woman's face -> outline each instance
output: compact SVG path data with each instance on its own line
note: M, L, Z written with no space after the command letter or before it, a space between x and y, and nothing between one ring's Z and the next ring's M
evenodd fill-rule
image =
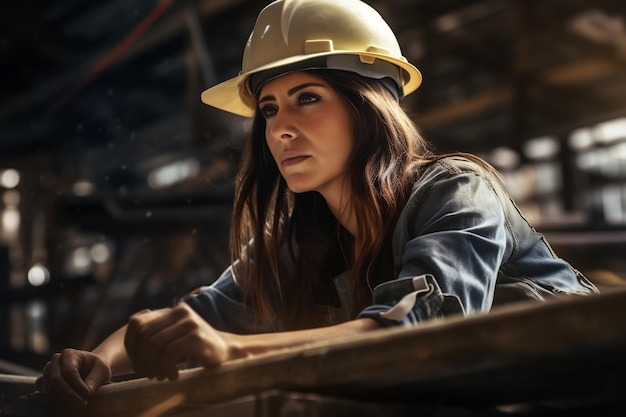
M282 175L293 192L318 191L327 199L335 199L346 191L347 182L345 176L348 160L354 145L352 122L346 103L338 93L320 78L305 72L294 72L267 82L261 89L258 102L258 111L266 120L266 141Z

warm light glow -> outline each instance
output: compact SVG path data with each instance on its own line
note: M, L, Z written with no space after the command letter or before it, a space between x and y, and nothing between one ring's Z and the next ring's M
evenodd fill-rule
M1 213L1 221L2 231L4 238L8 240L12 240L17 237L20 225L20 214L17 208L13 207L6 207Z
M620 224L624 222L624 208L622 202L622 195L621 188L616 185L608 185L603 188L602 193L602 203L603 205L605 222L609 224Z
M50 276L49 270L44 266L40 264L34 264L28 272L27 278L29 283L33 286L38 287L44 285L49 282Z
M21 198L19 191L15 190L7 190L4 194L2 199L5 206L14 207L18 206L20 202Z
M588 148L592 146L594 142L592 131L587 128L575 130L570 136L569 143L571 148L575 150L583 150Z
M85 248L79 248L74 251L73 258L73 263L78 269L84 268L89 265L90 261L90 256L88 250Z
M452 14L448 14L440 17L435 20L434 24L437 29L441 32L450 32L458 28L461 24L460 19L456 16Z
M86 196L92 194L94 188L93 183L90 182L85 180L81 180L74 183L72 189L75 195L80 196Z
M20 180L20 175L18 171L14 169L7 169L0 172L0 186L8 189L15 188L19 184Z
M99 263L104 263L110 259L111 255L111 251L108 245L104 243L98 243L91 246L90 253L92 258L94 262Z
M79 247L73 251L69 260L68 269L68 273L72 275L82 275L86 274L90 271L92 259L91 254L89 249L85 247Z
M194 176L199 172L200 166L198 161L194 158L189 158L189 159L177 161L173 163L165 165L154 170L148 175L148 185L154 189L164 188L175 184L186 179Z
M609 143L618 140L622 139L626 139L626 118L620 118L611 120L598 124L594 129L594 134L597 141L604 143Z
M556 137L547 136L545 137L541 137L529 140L524 145L524 154L530 159L536 160L543 159L550 159L556 157L560 150L560 144Z
M520 158L517 152L511 148L505 147L498 147L493 150L488 158L489 160L496 168L504 170L512 170L517 168L520 162Z
M29 348L34 352L39 354L43 354L47 352L49 348L49 341L45 331L45 327L47 312L46 306L42 301L34 300L29 303L26 307L26 313L28 321L28 331L27 335Z

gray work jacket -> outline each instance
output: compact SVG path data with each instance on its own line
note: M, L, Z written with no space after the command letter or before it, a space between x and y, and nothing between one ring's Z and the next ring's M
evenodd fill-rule
M409 325L454 314L471 314L489 311L494 304L526 299L541 299L558 294L586 294L598 291L584 276L555 254L542 235L537 233L502 189L472 161L461 157L445 157L425 168L400 216L394 229L393 244L396 278L374 288L372 304L359 313L358 317L369 317L386 326ZM184 300L212 325L218 329L238 333L264 332L269 330L256 325L249 307L242 303L242 296L229 267L211 286L203 287ZM335 286L345 308L349 294L346 272L335 278ZM328 310L328 325L351 319L344 308L322 307Z

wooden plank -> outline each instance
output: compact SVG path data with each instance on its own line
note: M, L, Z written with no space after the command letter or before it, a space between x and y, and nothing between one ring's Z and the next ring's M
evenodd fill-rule
M34 386L34 384L37 378L36 376L28 376L8 374L0 374L0 383L15 384L21 384L30 385Z
M322 393L338 396L384 400L400 399L421 404L432 404L445 400L447 404L488 405L559 399L612 401L605 396L624 388L625 362L621 356L626 346L626 327L621 323L626 314L626 290L620 289L599 295L560 299L545 303L521 303L495 309L491 313L464 318L451 318L413 328L387 329L348 339L329 341L231 362L209 369L184 370L177 382L166 382L144 379L125 381L101 387L88 416L142 415L145 411L169 402L172 410L183 404L187 407L217 403L272 389Z

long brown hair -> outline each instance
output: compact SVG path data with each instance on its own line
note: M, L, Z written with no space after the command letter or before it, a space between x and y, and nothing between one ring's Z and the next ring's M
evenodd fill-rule
M396 220L406 201L422 166L439 158L431 152L429 145L396 100L380 82L347 72L335 70L315 70L314 74L334 88L347 103L354 125L355 145L347 169L352 189L350 197L358 223L358 239L354 239L336 220L320 194L313 192L294 194L288 189L266 144L264 119L257 113L253 120L251 136L244 150L236 187L235 203L231 228L231 253L234 261L238 260L234 275L242 289L245 301L251 305L259 322L277 329L293 329L311 326L311 313L319 299L332 300L332 277L345 270L350 270L351 310L353 316L372 301L372 288L378 283L395 278L391 238ZM288 273L282 268L286 257L294 263Z

